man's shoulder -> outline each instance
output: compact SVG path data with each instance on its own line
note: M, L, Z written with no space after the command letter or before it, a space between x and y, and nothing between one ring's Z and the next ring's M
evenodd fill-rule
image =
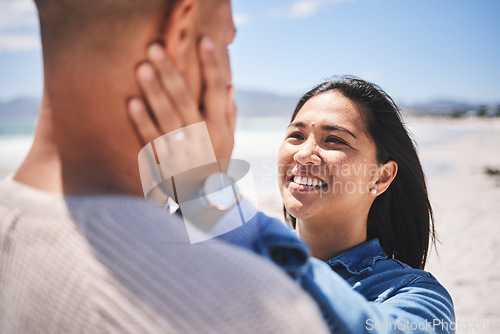
M71 286L73 295L78 295L85 301L72 311L81 314L88 312L106 315L106 319L156 319L158 328L173 328L181 332L192 332L196 329L217 328L216 332L235 332L237 327L249 332L280 332L294 327L298 333L311 326L320 332L324 327L316 305L306 294L277 267L248 251L217 241L195 244L191 244L182 220L140 199L123 196L101 196L57 198L47 199L24 195L16 199L3 193L0 197L0 210L7 214L0 217L0 243L9 244L11 252L4 253L2 262L14 262L25 271L19 280L19 272L3 273L5 281L12 276L9 284L0 288L15 288L27 303L37 303L28 292L31 286L42 286L39 275L45 275L44 286L38 293L47 300L44 310L60 309L67 296L61 286ZM54 303L52 309L47 303Z

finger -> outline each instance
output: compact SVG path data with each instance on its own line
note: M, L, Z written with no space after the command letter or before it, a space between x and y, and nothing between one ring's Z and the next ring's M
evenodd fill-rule
M158 125L163 133L168 133L183 126L183 122L179 116L174 110L175 110L169 97L164 91L160 83L152 66L147 63L143 63L138 67L137 72L139 84L153 113Z
M140 137L143 143L146 144L152 141L161 135L148 112L146 107L144 103L141 98L136 97L132 97L128 102L127 107L128 113L134 126Z
M233 134L234 134L236 125L237 115L237 108L234 99L234 88L231 84L228 89L228 93L227 96L228 98L226 104L226 113L227 123L229 127L229 131Z
M162 85L176 108L176 112L186 125L201 122L203 119L198 108L198 104L188 88L183 77L175 67L175 66L166 54L163 48L158 44L152 44L148 49L148 57L154 65L160 76L160 80Z
M226 76L226 72L223 67L217 56L213 42L208 37L204 37L201 43L200 55L202 68L202 73L206 87L204 96L205 116L207 123L219 124L222 126L226 121L225 115L226 109L227 91Z
M225 71L226 82L228 83L232 83L232 73L230 67L230 61L229 50L226 48L225 52L223 54L222 60Z

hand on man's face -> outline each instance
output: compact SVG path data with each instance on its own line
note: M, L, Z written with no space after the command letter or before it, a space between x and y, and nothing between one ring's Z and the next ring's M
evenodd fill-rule
M128 106L130 118L144 147L139 154L139 165L141 173L141 181L146 195L163 180L161 174L165 180L197 167L215 163L217 167L217 160L230 158L234 143L234 133L236 117L236 111L233 99L233 88L226 84L227 65L220 61L213 42L205 36L199 44L199 55L202 77L206 88L202 99L204 110L199 109L198 105L188 88L186 81L159 44L153 44L148 49L148 60L139 66L136 72L138 83L144 95L144 99L137 97L130 99ZM183 183L183 188L188 188L195 192L197 186L206 175L198 175ZM161 195L154 201L162 201L166 198ZM157 172L160 166L163 174ZM172 197L173 193L169 193L167 189L168 196ZM161 164L157 166L157 158Z
M195 123L205 122L208 129L213 150L217 159L229 159L233 148L236 117L236 110L234 102L234 91L232 86L226 84L227 64L223 64L216 51L214 43L207 36L201 40L199 47L199 56L202 76L205 88L202 98L203 110L199 108L197 102L189 90L186 81L160 45L154 44L148 48L148 60L139 66L136 72L138 82L144 95L143 98L135 97L129 100L129 113L142 143L146 144L165 134Z

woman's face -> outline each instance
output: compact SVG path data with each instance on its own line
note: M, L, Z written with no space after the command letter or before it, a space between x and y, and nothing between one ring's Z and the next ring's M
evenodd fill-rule
M376 146L365 130L365 124L362 117L360 107L336 91L330 91L311 98L302 107L289 127L284 141L280 148L278 157L279 185L286 209L290 214L298 219L325 222L334 217L338 220L349 221L366 221L369 209L375 197L370 191L374 186L379 168L376 157Z

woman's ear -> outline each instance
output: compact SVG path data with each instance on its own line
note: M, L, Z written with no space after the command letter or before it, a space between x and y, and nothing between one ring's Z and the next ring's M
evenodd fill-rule
M398 165L395 161L391 160L385 164L381 166L378 175L378 179L375 183L374 188L376 191L376 195L381 194L387 190L397 174L398 169Z
M165 50L168 55L181 71L189 66L188 62L193 58L193 52L196 56L196 49L197 41L199 36L200 24L198 5L198 0L179 0L174 4L167 22L166 27L162 36L165 42Z

